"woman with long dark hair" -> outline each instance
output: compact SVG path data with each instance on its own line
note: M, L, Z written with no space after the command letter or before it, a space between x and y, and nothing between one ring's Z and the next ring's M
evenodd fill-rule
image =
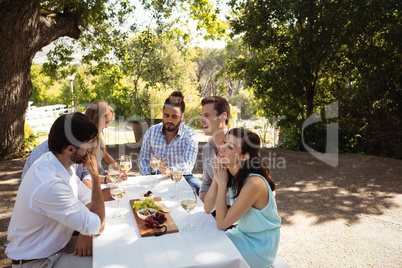
M216 209L216 219L218 228L223 230L237 222L237 226L225 232L251 267L269 267L274 261L279 247L281 219L277 212L277 208L274 196L275 184L270 175L269 169L260 156L260 137L255 133L245 128L236 128L229 131L225 139L215 162L213 181L204 201L204 209L207 214ZM231 208L226 207L226 194L229 189Z

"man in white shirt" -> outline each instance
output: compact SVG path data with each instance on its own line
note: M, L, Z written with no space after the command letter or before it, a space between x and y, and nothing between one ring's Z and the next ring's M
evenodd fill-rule
M22 181L26 173L29 169L32 164L44 154L48 152L49 152L48 141L49 140L46 140L39 145L31 152L24 165L21 177L21 181ZM82 167L82 164L73 164L72 167L74 168L77 175L85 185L86 185L90 188L92 188L92 184L91 177L87 171L85 167Z
M100 234L104 230L105 213L104 198L100 186L96 158L87 153L91 147L91 140L97 135L98 131L94 123L81 113L72 113L58 118L53 124L49 134L49 152L45 154L36 161L27 172L19 188L13 212L9 226L7 238L10 242L5 252L12 261L13 267L51 267L92 267L92 235ZM92 191L82 183L71 166L76 163L85 165L94 183ZM71 237L75 229L81 234L77 237Z

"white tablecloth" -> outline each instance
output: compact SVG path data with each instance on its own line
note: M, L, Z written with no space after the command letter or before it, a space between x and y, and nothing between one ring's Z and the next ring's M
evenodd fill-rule
M187 213L181 208L180 201L170 200L170 196L175 192L174 184L169 178L156 175L155 176L131 177L126 181L126 196L120 200L120 208L123 215L123 219L115 220L110 217L117 211L117 201L106 202L106 226L103 234L94 238L93 245L93 267L112 267L116 268L131 267L223 267L231 268L236 267L249 267L241 255L224 232L217 229L215 220L211 215L204 212L202 201L198 198L196 208L190 213L190 223L196 225L196 230L192 232L183 232L179 228L187 223ZM161 197L165 205L171 208L171 215L179 229L178 233L167 234L157 237L141 237L138 230L133 213L129 204L129 200L139 198L139 194L149 190ZM189 186L184 177L177 185L178 192L183 187ZM154 188L151 184L154 179L161 181Z

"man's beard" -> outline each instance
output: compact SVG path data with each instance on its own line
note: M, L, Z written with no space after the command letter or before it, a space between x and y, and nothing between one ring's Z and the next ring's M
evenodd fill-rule
M86 155L87 154L82 155L79 155L77 150L76 153L75 151L72 155L71 153L70 160L73 162L78 164L83 163L84 158Z
M170 127L166 127L167 124L164 123L163 125L163 129L166 131L170 132L174 132L175 131L179 128L181 121L176 125L171 124L174 125Z

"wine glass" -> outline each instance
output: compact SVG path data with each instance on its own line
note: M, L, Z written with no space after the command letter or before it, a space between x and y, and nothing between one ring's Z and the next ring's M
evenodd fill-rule
M124 186L120 184L113 185L115 186L110 187L110 192L111 196L115 199L117 199L118 208L118 212L111 217L113 218L121 218L122 216L122 214L120 212L120 198L124 197L125 195L125 190Z
M120 168L123 174L127 173L132 167L132 160L130 155L122 155L120 158Z
M197 201L197 196L195 188L189 187L185 187L187 188L183 188L182 187L180 200L182 208L187 211L187 225L183 226L182 230L186 232L191 232L195 230L197 228L193 225L189 225L189 217L190 211L194 209L196 205Z
M161 158L158 156L156 156L152 154L151 157L150 164L152 169L153 169L155 173L156 175L161 165Z
M177 182L181 180L183 175L183 171L180 169L176 167L173 167L171 172L170 177L175 183L175 194L171 196L170 195L170 199L175 200L180 200L180 196L177 192Z
M162 162L160 157L152 154L151 157L150 164L152 169L153 169L155 173L156 175L158 171L161 166L161 162ZM152 183L152 186L155 187L158 183L157 179L154 179Z
M108 166L108 177L112 182L114 184L118 181L121 175L121 172L119 166L118 167L117 163L113 163Z

